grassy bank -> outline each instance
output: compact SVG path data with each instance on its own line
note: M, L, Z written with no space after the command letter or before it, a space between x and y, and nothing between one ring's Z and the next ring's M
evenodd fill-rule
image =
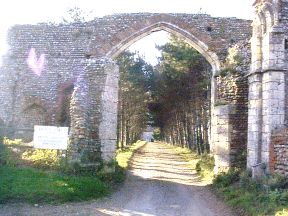
M114 173L105 173L100 170L96 172L78 172L74 170L63 168L61 160L53 150L34 150L30 148L19 150L19 142L17 144L9 142L2 146L0 156L2 164L0 162L0 203L15 202L26 202L34 204L43 203L52 203L56 204L71 201L81 201L95 199L103 197L109 194L115 187L119 183L124 181L128 162L132 156L133 152L145 144L145 142L138 142L126 149L118 152L116 160Z
M284 178L276 175L264 177L260 179L256 180L252 180L248 173L235 170L232 170L227 173L219 175L214 179L213 185L216 190L233 209L235 209L238 215L249 216L262 216L271 215L284 216L288 216L288 190L287 186L288 181Z

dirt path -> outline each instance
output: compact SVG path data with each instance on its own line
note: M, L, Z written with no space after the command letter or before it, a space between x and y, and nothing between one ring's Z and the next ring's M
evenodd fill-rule
M102 200L68 204L57 206L42 206L36 207L23 204L21 205L17 204L0 207L0 215L30 215L51 215L55 216L62 215L87 215L112 216L116 215L127 216L201 216L212 216L216 215L223 216L228 216L232 215L228 208L211 193L207 187L200 182L195 172L187 168L186 162L173 152L169 146L157 143L149 143L136 154L135 154L130 169L127 180L121 189L110 197Z

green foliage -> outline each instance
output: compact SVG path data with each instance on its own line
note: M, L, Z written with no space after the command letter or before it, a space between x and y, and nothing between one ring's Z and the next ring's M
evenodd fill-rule
M285 208L276 212L275 216L288 216L288 208Z
M61 158L58 154L58 151L56 150L42 149L28 149L30 150L26 150L22 155L22 159L25 160L31 165L36 168L45 169L58 169L60 166L61 162Z
M0 144L0 166L4 164L5 164L6 161L4 157L6 156L4 156L5 146L3 144L2 139L1 137Z
M1 164L3 165L16 166L19 160L19 157L17 152L20 150L16 149L22 144L22 140L20 139L16 139L12 140L7 137L1 137L0 144L0 166Z
M274 174L274 175L269 176L265 177L264 176L261 180L261 183L264 184L269 187L270 190L283 189L287 188L288 190L288 178L286 178L282 176Z
M200 156L200 160L198 161L196 165L196 169L197 173L201 176L201 178L208 181L213 179L214 177L214 169L215 163L213 155L205 154Z
M284 186L286 185L287 179L274 175L261 178L256 181L251 178L251 173L247 172L248 171L242 172L238 170L232 170L225 174L221 174L215 178L214 185L217 190L224 198L230 205L243 215L261 216L262 215L284 215L287 213L288 205L288 190Z
M160 140L161 138L161 129L159 128L155 128L153 132L153 136L154 140Z
M132 145L131 146L124 149L121 149L117 150L116 156L116 160L119 166L120 167L126 170L127 169L128 169L129 162L133 155L133 153L146 144L146 141L138 141Z
M117 161L112 161L108 166L114 167L115 171L108 173L103 170L90 169L86 167L82 167L78 162L68 164L61 160L57 154L57 150L39 150L41 149L25 151L23 155L23 161L33 167L37 167L37 169L26 167L14 167L6 165L0 167L0 203L14 202L17 201L33 203L61 203L69 201L78 201L94 199L105 196L114 188L116 184L122 183L125 179L129 161L135 151L144 145L147 142L140 141L123 150L118 150L117 155ZM48 170L40 170L39 168ZM58 171L50 171L56 169Z
M228 68L225 68L221 70L220 70L219 74L221 77L225 77L230 75L234 75L238 72L236 70L230 67L226 67Z
M240 52L239 51L239 47L237 46L233 46L228 49L228 57L226 58L224 63L222 67L224 68L219 72L219 74L221 77L225 77L230 75L234 75L238 73L237 72L236 68L242 64L244 59L244 58Z
M12 150L6 145L1 145L0 143L0 165L3 165L16 166L18 160L15 157Z
M6 145L21 145L23 143L22 140L23 139L16 139L12 140L7 137L4 137L3 140L3 144Z
M126 172L127 170L122 167L120 167L116 161L113 164L114 172L105 172L104 170L100 170L97 174L102 181L107 182L112 185L117 184L123 183L126 177Z
M240 179L240 172L239 170L231 169L226 173L222 173L217 176L216 177L213 182L218 187L226 187L236 182Z
M204 57L190 45L187 42L172 35L169 43L157 48L162 52L162 56L159 60L159 64L154 71L153 83L151 90L151 95L153 103L150 109L154 118L155 125L161 128L161 138L174 144L179 146L197 150L198 154L209 153L208 136L208 127L210 119L210 93L211 71L211 67Z

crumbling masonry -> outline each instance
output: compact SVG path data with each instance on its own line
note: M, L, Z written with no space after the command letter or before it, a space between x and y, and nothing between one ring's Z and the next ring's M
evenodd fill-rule
M252 168L261 163L269 164L270 160L269 148L273 129L285 127L287 99L285 95L288 40L287 29L288 1L272 1L257 1L254 6L257 10L256 18L253 22L253 37L252 34L251 21L232 18L215 18L201 14L152 14L144 13L111 15L84 23L50 25L46 24L30 25L19 25L11 28L8 37L10 49L4 58L0 76L0 121L2 132L31 141L34 125L60 125L70 126L69 156L71 161L78 161L84 166L95 166L102 160L107 162L115 157L117 114L118 80L118 67L114 60L120 53L136 41L156 31L163 30L183 38L202 54L212 66L213 73L212 86L212 107L211 148L215 156L215 172L231 167L237 160L237 155L247 147L248 136L248 167ZM233 59L238 61L233 70L238 73L222 77L222 73ZM237 56L230 53L231 49L237 49ZM249 40L252 35L251 48ZM252 70L250 68L252 54Z

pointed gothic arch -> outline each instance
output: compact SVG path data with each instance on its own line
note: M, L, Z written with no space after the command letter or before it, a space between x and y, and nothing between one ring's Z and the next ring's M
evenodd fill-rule
M109 58L113 58L117 57L117 56L131 45L137 41L154 32L163 30L169 33L174 34L181 38L182 38L188 42L194 48L205 57L205 59L209 62L212 67L213 73L215 73L220 70L220 61L216 53L212 51L209 48L207 44L206 44L191 33L173 24L166 22L162 21L164 22L158 22L149 26L143 28L135 32L128 37L123 39L122 41L115 46L108 52L106 56Z

